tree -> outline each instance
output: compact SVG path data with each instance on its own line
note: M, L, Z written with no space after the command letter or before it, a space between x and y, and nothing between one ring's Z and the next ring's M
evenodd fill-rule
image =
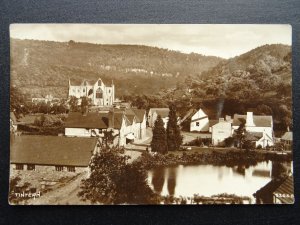
M169 115L169 121L168 121L166 133L167 133L167 142L168 150L171 151L179 150L180 147L182 143L183 137L182 137L180 132L180 128L177 123L177 121L176 108L172 103L169 108L170 108Z
M85 96L81 98L81 106L80 104L81 108L81 112L83 113L87 112L88 108L89 104L90 106L91 100L87 97Z
M246 127L245 129L246 120L242 118L240 120L241 123L239 127L235 132L235 139L236 139L238 143L238 147L239 146L241 150L243 146L245 141Z
M121 155L119 149L115 148L103 148L100 152L92 158L90 165L91 173L90 177L82 181L81 190L78 195L80 197L84 200L89 200L93 203L114 204L148 204L155 203L155 195L147 182L147 173L140 162L135 162L131 164L128 163L129 156Z
M69 100L70 110L71 111L76 112L78 109L78 100L75 96L71 96Z
M167 146L166 131L164 127L164 123L160 115L159 114L154 124L153 133L153 137L151 143L151 148L153 152L158 152L163 154L167 153Z

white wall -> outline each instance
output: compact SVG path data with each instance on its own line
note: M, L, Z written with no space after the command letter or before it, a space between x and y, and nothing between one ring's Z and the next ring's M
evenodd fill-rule
M207 116L202 109L200 109L191 117L190 130L191 131L199 131L204 132L209 131L209 120Z
M217 123L213 126L212 127L212 144L216 146L224 143L221 143L227 138L231 136L232 134L231 127L231 123L225 121Z

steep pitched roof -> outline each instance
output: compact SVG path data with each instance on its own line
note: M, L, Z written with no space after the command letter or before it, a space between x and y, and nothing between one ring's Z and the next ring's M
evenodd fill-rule
M169 110L170 112L169 108L160 108L158 109L157 109L154 111L158 114L156 115L160 115L163 119L164 118L169 116Z
M142 109L140 109L132 108L132 110L134 113L136 117L136 121L139 123L142 123L143 122L146 111Z
M191 108L193 109L188 110L188 111L181 120L181 123L188 119L192 119L191 118L197 111L198 110Z
M267 204L273 203L273 194L283 194L287 195L294 196L293 176L289 176L281 180L273 179L268 183L256 192L253 196L264 199L266 201L263 203L269 203ZM276 197L278 198L283 202L289 204L293 203L294 201L294 197L288 198L284 197L286 198Z
M10 162L13 163L31 164L42 165L51 165L74 166L88 166L94 149L96 144L96 138L75 138L52 136L45 136L25 135L23 136L14 137L11 145L10 152Z
M288 176L274 192L274 195L277 195L277 198L281 200L283 203L292 204L294 201L294 197L291 196L294 196L294 185L293 178L292 176ZM284 196L288 195L288 197L280 197L284 195Z
M132 125L135 117L135 115L125 115L128 120L130 125Z
M272 125L272 116L257 115L253 115L253 121L255 125L255 126L260 127L271 127ZM244 119L246 120L247 115L241 115L235 114L234 116L232 125L235 126L239 126L241 123L240 119Z
M211 127L218 123L220 121L218 120L209 120L209 127Z
M288 141L292 141L293 139L293 132L289 131L285 133L281 138L283 140Z
M158 115L160 115L159 112L166 113L166 112L169 113L169 108L150 108L149 113L152 114L155 112L157 112Z
M263 138L263 133L261 132L247 132L245 136L245 139L249 141L256 141L260 139L262 136Z
M92 80L83 79L85 80L79 80L71 78L70 79L70 85L73 86L80 86L84 85L84 82L87 82L88 85L92 86L100 79Z
M122 125L123 117L123 112L121 111L116 111L112 112L109 112L109 126L114 128L117 129L121 129Z
M92 112L88 112L87 115L83 115L82 113L78 112L70 112L67 119L66 118L65 127L70 128L92 128L103 129L108 128L109 124L109 122L108 113L102 113Z

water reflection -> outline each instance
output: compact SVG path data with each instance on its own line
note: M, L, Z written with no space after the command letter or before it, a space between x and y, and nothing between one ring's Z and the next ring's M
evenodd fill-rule
M164 167L158 168L148 171L148 178L150 186L152 187L154 191L162 195L179 196L184 196L189 197L197 194L207 196L224 193L233 194L252 197L252 194L265 185L272 179L272 170L277 170L274 168L279 166L270 162L262 162L254 166L247 167L243 166L228 167L224 166L201 165L187 166Z

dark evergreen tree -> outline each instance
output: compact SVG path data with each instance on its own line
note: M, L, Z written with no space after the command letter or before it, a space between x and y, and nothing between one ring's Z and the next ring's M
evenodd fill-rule
M163 154L167 153L167 145L166 132L163 121L160 115L158 115L157 119L155 122L153 130L153 136L151 144L151 148L153 152L158 152Z
M242 118L240 120L241 123L239 127L235 132L234 137L237 140L238 146L241 150L245 142L246 130L245 123L246 125L246 120Z
M181 136L179 124L178 126L177 121L176 108L172 103L169 108L170 108L169 115L169 121L168 121L166 133L167 133L167 141L168 151L172 151L179 150L180 147L182 143L183 137Z

